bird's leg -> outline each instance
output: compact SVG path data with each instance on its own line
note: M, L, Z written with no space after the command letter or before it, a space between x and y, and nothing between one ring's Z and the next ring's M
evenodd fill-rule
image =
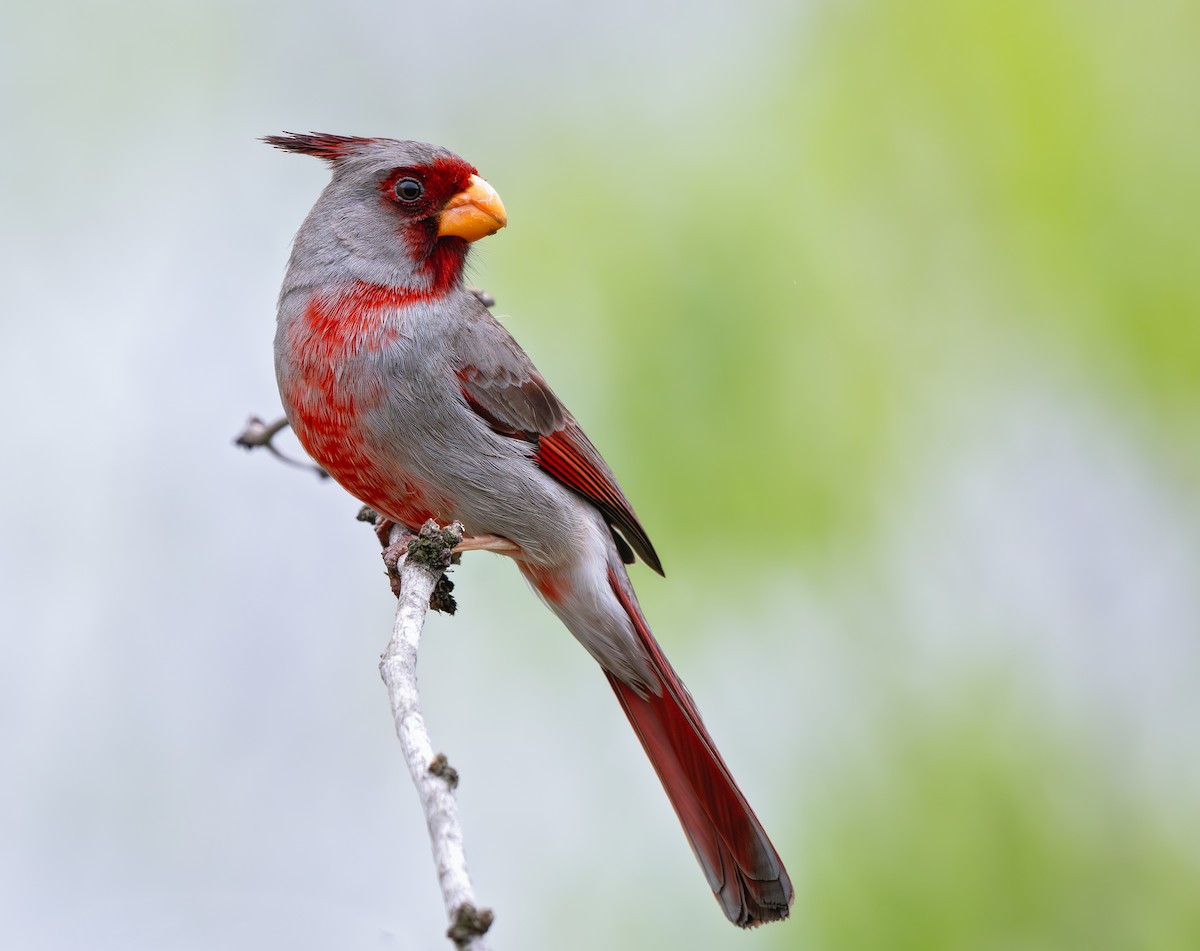
M505 554L515 555L521 552L520 546L505 537L488 534L471 536L464 536L458 545L452 550L456 553L475 550L490 551Z
M392 583L393 593L398 596L399 577L398 564L408 554L410 541L417 535L365 505L358 513L358 520L371 523L383 550L382 555ZM520 546L505 537L488 534L475 535L464 535L451 551L453 563L457 563L462 552L477 550L488 551L516 556L522 552Z
M382 548L386 549L394 543L404 539L392 537L392 529L397 528L407 536L411 536L411 533L369 506L363 505L356 515L356 520L371 524Z

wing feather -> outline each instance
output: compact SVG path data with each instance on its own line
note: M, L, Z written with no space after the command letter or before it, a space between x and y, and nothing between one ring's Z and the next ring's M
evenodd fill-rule
M654 571L663 574L661 563L646 533L603 458L556 395L504 329L494 325L505 337L508 362L489 368L465 361L456 371L466 404L499 434L528 441L535 446L534 460L545 472L595 505L607 519L622 555L628 563L635 551Z

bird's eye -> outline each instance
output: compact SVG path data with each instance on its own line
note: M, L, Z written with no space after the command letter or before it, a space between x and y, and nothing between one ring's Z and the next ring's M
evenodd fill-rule
M399 200L406 203L411 203L416 201L423 196L425 189L424 185L418 180L410 177L406 177L397 181L394 187L394 193Z

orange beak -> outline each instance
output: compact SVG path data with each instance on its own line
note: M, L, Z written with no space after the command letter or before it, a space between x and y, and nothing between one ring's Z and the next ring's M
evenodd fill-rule
M503 203L494 188L478 175L472 175L467 189L454 195L446 204L439 217L438 237L456 236L471 242L495 233L506 225L507 218Z

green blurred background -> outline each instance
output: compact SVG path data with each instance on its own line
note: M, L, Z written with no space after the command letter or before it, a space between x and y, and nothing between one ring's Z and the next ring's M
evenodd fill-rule
M723 921L603 680L500 559L474 555L458 572L462 616L431 622L421 665L434 740L462 771L467 845L481 900L497 909L496 948L1189 949L1200 943L1200 6L1188 2L809 2L417 5L296 3L14 4L1 13L5 309L2 581L9 630L1 640L0 943L9 948L441 948L433 869L374 670L391 614L372 544L341 491L228 446L247 413L276 413L270 352L274 301L290 238L326 178L320 164L268 151L254 137L283 129L428 138L466 154L505 197L511 227L478 246L472 275L613 464L663 557L669 578L634 575L647 613L792 872L798 898L789 924L740 935Z

